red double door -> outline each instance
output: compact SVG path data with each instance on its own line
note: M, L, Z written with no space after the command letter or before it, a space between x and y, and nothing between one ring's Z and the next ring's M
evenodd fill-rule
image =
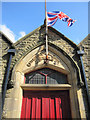
M26 118L24 119L28 118L34 120L32 119L37 119L37 118L41 120L42 119L52 119L53 117L53 120L55 119L55 120L57 119L62 120L62 118L71 118L70 109L69 98L68 91L24 91L23 99L22 103L21 118L21 119Z

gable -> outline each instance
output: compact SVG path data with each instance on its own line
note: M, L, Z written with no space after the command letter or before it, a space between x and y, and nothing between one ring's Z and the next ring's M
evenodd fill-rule
M31 50L34 49L39 46L43 44L45 44L45 26L43 25L41 26L32 32L22 38L15 43L14 44L14 45L18 52L18 57L17 59L19 59L19 57L20 57L26 54ZM74 50L79 48L77 46L77 45L67 38L62 34L53 28L51 27L49 27L48 38L48 42L53 44L64 50L67 54L73 57L74 53Z
M45 46L45 26L43 25L41 26L32 32L22 38L15 43L14 44L15 48L17 52L17 54L13 57L11 66L11 70L15 65L15 64L25 57L28 54L32 51L39 47L43 45ZM76 50L78 49L77 45L72 42L72 41L67 38L62 34L53 28L51 27L49 27L48 38L49 46L55 47L54 48L59 50L63 55L64 53L64 56L66 56L73 62L75 62L75 64L78 64L78 58L76 59L75 53L76 55Z

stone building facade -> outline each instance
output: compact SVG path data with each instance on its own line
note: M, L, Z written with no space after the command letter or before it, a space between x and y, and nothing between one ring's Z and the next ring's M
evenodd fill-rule
M84 118L88 119L89 115L88 97L87 94L83 76L80 59L77 53L80 49L80 45L84 46L85 53L83 57L83 61L85 69L86 76L89 90L89 96L90 94L90 85L89 68L90 68L89 64L90 60L89 51L89 40L88 36L78 45L77 45L70 40L61 33L59 32L55 29L51 27L49 27L48 36L48 45L49 50L48 59L46 59L45 44L45 26L43 25L38 28L32 32L22 38L15 43L12 43L3 33L1 38L2 44L2 58L0 64L0 66L2 66L2 70L0 69L2 72L2 80L0 77L0 85L4 88L6 71L9 58L9 56L6 52L10 49L15 49L16 51L15 55L12 58L11 64L10 67L10 72L9 76L7 89L6 94L3 111L2 118L21 118L26 117L22 115L27 115L23 112L25 112L24 107L23 109L24 94L28 95L28 93L33 94L38 94L37 92L35 93L35 91L41 92L41 94L47 92L48 94L52 94L49 92L53 91L53 96L56 98L55 94L61 94L61 100L63 104L63 98L65 94L67 94L68 91L68 95L65 99L66 103L65 103L68 107L68 111L70 111L67 116L67 118L78 118L82 119ZM53 84L52 82L49 84L43 84L29 83L28 81L27 85L25 81L27 79L26 75L31 75L28 73L36 74L36 72L40 72L39 78L42 70L50 70L56 73L60 73L62 75L67 76L67 81L66 83L62 82L64 80L59 81L58 84ZM62 117L65 118L65 114L67 114L67 113L64 112L65 109L62 104ZM52 80L53 76L49 79ZM68 99L68 104L66 100L66 99ZM3 90L2 88L2 92L3 94ZM2 61L2 65L1 64ZM69 102L69 106L68 105Z
M85 53L82 58L83 58L83 62L85 70L86 78L88 83L89 93L90 95L90 33L84 40L79 43L79 46L83 46L84 47L84 51Z

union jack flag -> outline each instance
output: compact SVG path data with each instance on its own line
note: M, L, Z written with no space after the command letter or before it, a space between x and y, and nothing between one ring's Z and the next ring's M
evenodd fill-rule
M47 26L53 26L56 22L58 19L58 18L63 21L68 23L68 25L69 27L73 25L73 24L76 20L71 19L71 18L64 13L60 11L55 11L51 12L47 12Z
M53 12L47 12L47 26L53 26L56 22L58 19L58 13L60 12L55 11Z

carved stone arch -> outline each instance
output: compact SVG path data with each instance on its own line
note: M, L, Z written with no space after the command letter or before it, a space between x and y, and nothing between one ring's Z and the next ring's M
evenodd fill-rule
M70 59L69 60L69 56L67 57L66 53L62 50L56 46L52 47L54 46L51 44L49 44L49 52L48 61L46 61L45 56L45 46L43 45L39 47L38 47L30 52L26 55L21 58L17 63L14 68L12 74L12 78L14 82L14 87L11 96L13 99L15 96L16 100L12 106L14 109L14 107L17 108L17 118L20 118L21 110L22 100L22 96L23 92L22 88L24 81L24 74L29 72L35 70L46 67L56 70L65 74L68 76L68 83L71 87L70 91L70 100L72 115L73 118L77 118L79 117L78 108L77 103L78 105L77 96L77 90L76 92L77 84L77 77L76 66L72 66L72 63ZM13 110L12 112L12 116L8 116L11 118L13 118L14 112ZM63 90L63 86L59 88L62 90ZM70 88L65 88L66 90ZM18 94L17 96L17 92L18 90ZM55 89L57 89L56 87Z
M52 48L55 48L57 51L59 51L59 53L63 54L64 57L61 58L67 58L69 60L69 64L66 59L63 59L64 62L68 65L71 64L72 68L75 68L76 71L76 74L77 74L77 85L80 85L81 84L84 83L82 82L81 73L80 73L80 69L76 61L73 59L73 57L71 57L70 55L68 55L68 53L66 53L67 52L60 48L59 46L58 46L49 42L49 46L51 46ZM58 54L58 53L55 53L55 54ZM62 55L61 56L62 56ZM70 68L71 68L71 67Z
M29 53L24 56L18 61L13 70L12 78L14 81L15 83L15 74L17 71L23 74L24 74L31 71L39 69L45 67L47 67L58 70L58 71L63 73L68 74L71 72L71 73L75 71L75 69L76 68L72 67L71 58L68 59L67 55L68 56L64 51L59 48L57 50L57 46L54 45L50 43L49 48L49 53L47 62L46 64L45 55L46 55L45 51L45 47L46 46L42 45L33 50ZM73 64L75 64L74 62ZM72 61L73 63L73 60Z

